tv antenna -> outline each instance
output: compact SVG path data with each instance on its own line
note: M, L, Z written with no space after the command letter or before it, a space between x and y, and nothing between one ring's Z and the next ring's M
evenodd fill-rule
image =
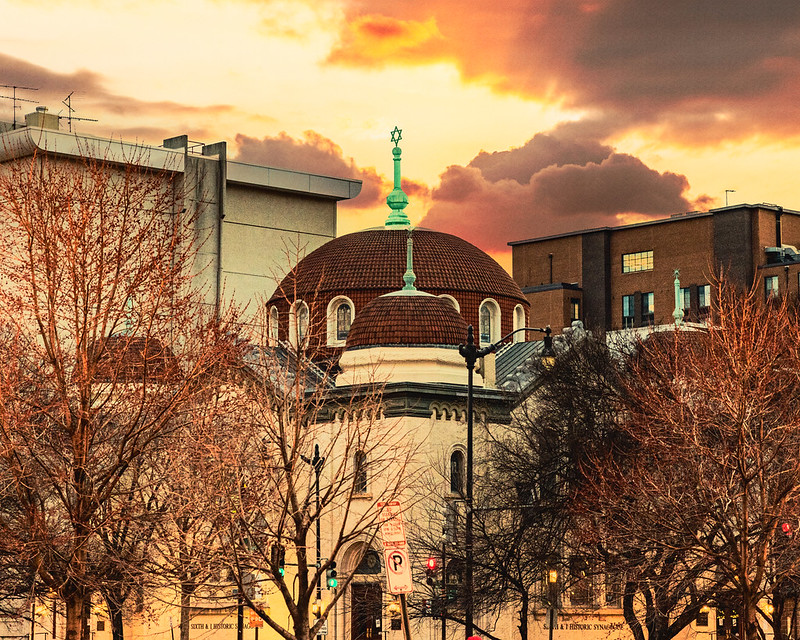
M9 99L13 101L13 120L12 129L16 129L16 109L22 108L16 104L18 102L37 102L34 100L17 97L16 93L17 89L35 91L39 89L37 88L17 85L5 84L0 84L0 88L12 88L12 96L0 96L3 99Z
M66 117L68 124L69 132L72 133L72 120L86 121L90 121L97 122L97 119L73 116L72 113L76 111L71 106L71 96L75 93L72 91L62 102L67 108L68 112L67 116L59 116L60 119Z

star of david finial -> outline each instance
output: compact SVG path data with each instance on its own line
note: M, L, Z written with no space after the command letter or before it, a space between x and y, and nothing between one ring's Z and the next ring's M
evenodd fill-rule
M391 140L397 148L399 142L402 138L402 131L396 125L394 129L391 133Z

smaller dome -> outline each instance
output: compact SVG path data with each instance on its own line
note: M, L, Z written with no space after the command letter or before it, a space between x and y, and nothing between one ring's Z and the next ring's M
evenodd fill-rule
M467 325L463 318L447 300L419 291L397 291L376 298L366 305L356 316L351 326L346 343L346 350L377 346L419 346L423 345L456 346L466 341Z

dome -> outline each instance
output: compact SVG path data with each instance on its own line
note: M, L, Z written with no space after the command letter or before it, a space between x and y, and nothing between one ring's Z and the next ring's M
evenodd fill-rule
M393 229L380 227L349 234L331 240L302 259L276 290L270 301L295 296L301 300L333 293L365 291L373 292L373 297L396 290L402 283L402 276L406 267L406 229ZM414 270L417 276L416 288L436 295L460 292L477 293L484 297L512 298L527 307L526 298L509 274L490 256L467 241L450 234L415 227L413 231Z
M364 306L353 322L346 343L347 350L376 346L420 346L424 345L455 346L466 341L467 324L449 301L418 291L400 291L380 296Z

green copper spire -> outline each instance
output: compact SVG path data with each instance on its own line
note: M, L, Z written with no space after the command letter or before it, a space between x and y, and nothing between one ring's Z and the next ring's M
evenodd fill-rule
M412 235L413 229L409 225L407 239L407 268L403 278L405 285L402 290L405 291L416 291L415 283L416 277L413 270L413 242Z
M386 221L385 226L389 227L400 226L410 226L410 220L404 210L408 203L408 196L402 191L401 184L401 157L402 151L398 145L402 137L402 131L396 126L391 133L391 140L395 145L392 151L394 158L394 189L387 197L387 204L392 210Z
M684 315L681 292L680 279L680 274L678 269L674 269L674 284L675 304L675 308L673 312L673 318L676 326L682 326Z

